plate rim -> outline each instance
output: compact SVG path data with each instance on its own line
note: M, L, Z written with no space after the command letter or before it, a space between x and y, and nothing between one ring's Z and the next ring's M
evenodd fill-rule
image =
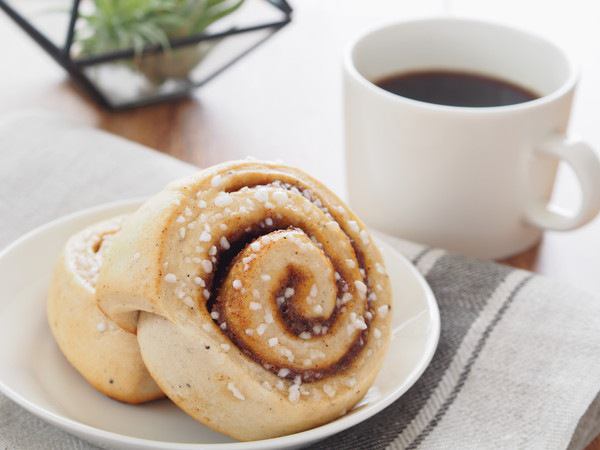
M85 440L87 436L94 439L112 443L153 449L190 450L204 449L217 450L231 449L248 450L253 448L272 449L316 442L357 425L378 413L397 400L409 389L413 386L430 364L438 345L441 328L439 309L433 292L424 277L408 259L389 244L375 235L376 244L396 254L424 291L426 301L431 317L431 331L427 340L423 362L418 369L413 371L402 385L395 389L385 399L364 407L350 416L301 432L279 437L261 440L224 443L180 443L141 438L102 429L50 411L32 402L8 386L0 378L0 392L31 413L45 421ZM23 243L60 225L89 215L102 213L115 209L136 208L148 197L137 197L104 203L75 211L57 218L33 229L22 235L0 251L0 261L6 257Z

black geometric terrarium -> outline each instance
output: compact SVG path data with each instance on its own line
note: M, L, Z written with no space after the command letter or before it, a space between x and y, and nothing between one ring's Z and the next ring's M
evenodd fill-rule
M86 32L86 21L92 20L85 13L101 4L110 4L110 0L59 0L42 2L33 8L34 0L0 0L0 8L59 64L69 73L72 79L104 107L114 110L126 109L146 105L184 96L193 89L205 84L234 64L291 21L292 9L286 0L203 0L202 5L214 5L214 14L198 28L202 31L165 37L162 41L160 35L151 34L152 28L140 29L141 36L157 37L154 41L134 40L134 45L107 50L91 51L85 39L80 39L81 34ZM200 0L164 0L165 5L191 4ZM161 5L161 0L154 0L154 4ZM162 19L168 25L165 15Z

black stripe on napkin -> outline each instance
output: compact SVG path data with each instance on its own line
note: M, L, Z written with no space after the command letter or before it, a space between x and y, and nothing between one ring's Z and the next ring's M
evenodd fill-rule
M485 345L486 342L496 326L500 321L513 301L517 294L531 278L531 275L520 282L512 291L495 315L479 339L475 348L469 358L459 377L458 381L449 396L426 427L406 448L406 450L415 450L420 444L431 432L435 428L457 397L467 380L473 366Z

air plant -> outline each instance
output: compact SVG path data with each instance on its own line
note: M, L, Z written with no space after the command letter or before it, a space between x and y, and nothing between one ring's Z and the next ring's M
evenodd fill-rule
M175 49L170 49L169 40L188 36L204 32L208 26L232 13L240 7L244 0L92 0L93 8L87 13L79 13L83 25L77 32L76 39L82 55L90 55L133 47L135 54L133 65L155 83L159 83L168 78L186 78L190 72L201 60L213 45L205 42ZM163 52L143 54L144 48L150 45L161 45Z

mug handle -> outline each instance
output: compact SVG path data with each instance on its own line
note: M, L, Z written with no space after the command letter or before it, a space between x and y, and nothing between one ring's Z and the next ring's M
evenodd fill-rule
M586 142L571 140L565 137L555 136L535 148L538 153L556 158L565 162L572 168L579 182L581 191L581 204L579 209L573 216L558 211L558 208L539 199L532 202L525 214L525 218L528 223L542 229L564 231L580 227L591 221L600 211L600 160L593 149Z

